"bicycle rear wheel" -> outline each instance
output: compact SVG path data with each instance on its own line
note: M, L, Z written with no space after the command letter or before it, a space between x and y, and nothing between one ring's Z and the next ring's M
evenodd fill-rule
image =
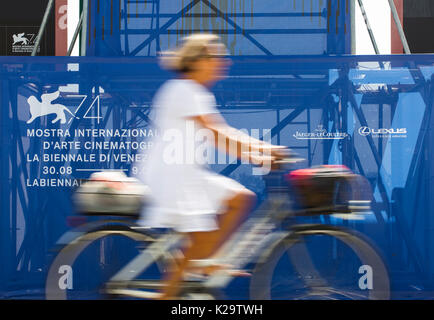
M103 299L108 297L102 289L107 281L151 243L155 240L153 237L126 226L107 226L99 230L90 232L78 237L59 251L51 265L48 272L46 282L46 299L55 300L74 299ZM165 266L158 262L147 269L147 277L159 279L164 271Z
M250 298L255 299L273 299L277 300L296 299L331 299L335 300L390 299L390 288L388 272L382 259L373 246L358 233L338 227L319 225L302 225L297 227L286 238L275 243L260 259L253 272L250 285Z

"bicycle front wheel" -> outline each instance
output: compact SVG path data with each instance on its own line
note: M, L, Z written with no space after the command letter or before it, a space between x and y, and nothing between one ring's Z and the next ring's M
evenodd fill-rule
M46 282L46 299L55 300L74 299L103 299L107 297L102 290L106 282L131 260L141 252L148 245L154 241L153 237L128 227L108 226L103 229L87 233L77 238L59 251L48 271ZM162 266L157 263L148 271L154 274L155 278L158 279L164 271L165 266Z
M277 300L298 299L320 299L347 300L378 299L382 300L390 298L389 278L386 266L377 251L361 234L343 228L323 225L302 225L296 227L286 238L275 243L260 259L253 272L250 285L250 298L255 299L273 299Z

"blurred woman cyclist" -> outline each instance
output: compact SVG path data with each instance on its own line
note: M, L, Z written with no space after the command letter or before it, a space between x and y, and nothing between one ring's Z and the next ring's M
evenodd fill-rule
M163 299L175 298L179 290L178 286L186 271L200 271L207 274L226 266L212 265L212 257L255 203L255 194L237 182L209 170L197 154L198 142L197 136L213 137L207 141L211 147L217 146L222 151L240 158L246 155L251 162L262 163L277 157L281 148L250 137L229 126L217 110L215 98L209 89L215 82L223 78L230 64L225 46L221 43L218 36L209 34L196 34L185 38L181 46L172 52L165 53L161 59L163 67L176 73L177 77L166 82L158 91L154 99L155 121L159 134L154 140L152 149L145 164L143 180L150 188L153 194L151 205L144 210L140 223L149 227L160 228L171 228L188 236L188 245L184 249L183 256L168 274L162 295ZM208 266L197 267L196 261L209 261ZM243 154L242 150L251 151ZM256 156L258 151L263 156Z

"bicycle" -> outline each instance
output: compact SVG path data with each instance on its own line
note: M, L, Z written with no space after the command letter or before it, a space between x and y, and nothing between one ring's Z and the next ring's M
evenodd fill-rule
M249 294L251 299L390 299L389 277L386 266L374 245L362 234L344 227L315 223L297 223L299 217L317 217L338 214L349 216L370 210L369 200L348 198L348 173L323 174L322 179L327 185L319 185L320 189L328 185L333 189L327 196L309 200L313 206L296 208L294 204L296 195L289 189L294 188L285 181L284 164L297 162L294 158L289 157L280 161L281 165L265 177L269 197L241 226L221 248L218 263L227 264L237 269L251 271ZM176 256L182 253L177 249L184 239L182 235L170 231L157 233L153 230L137 227L132 220L105 220L94 226L84 226L74 240L63 238L63 246L50 268L46 283L46 299L73 298L72 289L60 285L63 280L62 266L73 266L88 247L104 238L120 237L132 240L140 252L126 264L112 265L113 270L96 290L105 297L151 299L158 297L158 290L162 288L161 275L167 271L167 267L176 261ZM208 276L197 279L186 279L181 286L181 297L192 299L221 299L223 291L234 278L224 270ZM327 245L327 250L322 249L313 256L308 253L314 247ZM281 271L291 271L282 276ZM304 190L299 185L297 190Z

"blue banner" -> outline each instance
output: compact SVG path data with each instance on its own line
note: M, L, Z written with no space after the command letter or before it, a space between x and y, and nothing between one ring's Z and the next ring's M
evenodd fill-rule
M433 283L433 237L432 162L432 125L434 55L413 55L409 56L331 56L236 57L228 78L216 84L213 89L219 109L229 124L250 134L291 148L307 160L298 167L306 167L323 164L342 164L368 179L374 192L372 211L359 220L346 220L338 216L321 217L321 222L356 229L374 241L385 257L393 286L392 298L402 298L404 292L412 292L416 298L428 293ZM1 100L0 127L1 150L0 185L0 295L6 298L22 296L32 298L43 296L44 283L55 243L66 232L74 227L75 216L70 195L91 173L104 169L119 169L130 175L138 174L132 163L146 162L146 151L152 148L151 138L158 133L153 128L152 98L161 84L174 75L161 70L154 58L132 58L0 57ZM266 198L264 182L261 176L252 174L252 166L236 162L212 163L212 169L235 179L255 192L261 201Z

